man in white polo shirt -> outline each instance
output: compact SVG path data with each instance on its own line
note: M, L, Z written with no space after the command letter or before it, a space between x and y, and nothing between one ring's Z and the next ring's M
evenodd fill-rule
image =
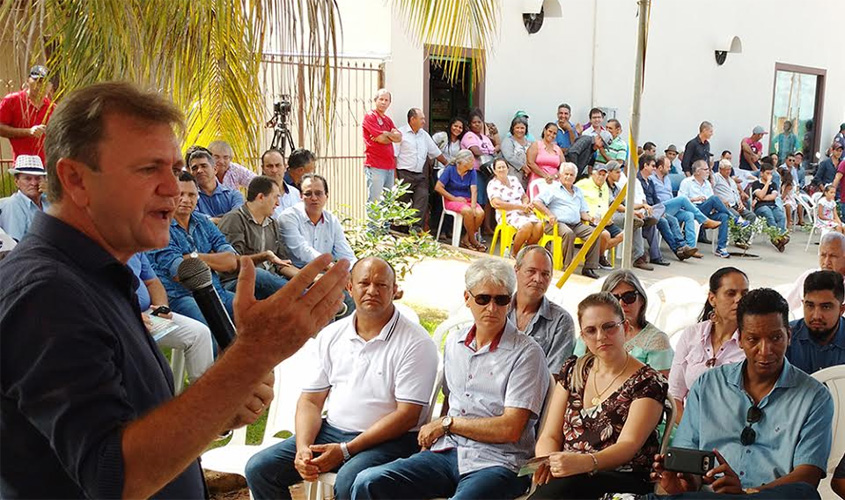
M402 141L393 145L396 158L396 170L398 178L409 185L410 190L404 201L408 199L412 202L411 207L418 211L419 222L415 224L418 228L422 228L428 211L429 189L430 182L425 167L426 160L430 158L435 159L443 166L448 165L445 157L424 128L426 123L425 115L420 108L411 108L408 112L408 123L399 129L402 135Z
M411 455L419 449L416 432L424 422L438 364L436 347L425 330L401 314L392 302L397 291L394 271L388 263L376 257L368 257L358 261L352 269L349 288L356 306L354 314L327 327L317 335L319 366L305 387L297 405L295 436L260 452L251 458L246 467L247 482L254 498L291 498L288 487L303 480L315 481L320 473L337 472L335 483L335 499L349 499L353 480L365 469ZM326 420L322 418L323 407L328 398Z

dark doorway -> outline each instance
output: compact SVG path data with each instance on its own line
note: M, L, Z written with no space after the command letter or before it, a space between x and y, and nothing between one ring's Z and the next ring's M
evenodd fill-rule
M456 82L449 82L443 66L442 59L436 56L429 56L428 61L428 94L429 98L427 114L430 134L446 130L452 117L457 116L466 118L472 108L478 105L470 89L472 88L473 63L472 59L465 59L461 69L461 73Z

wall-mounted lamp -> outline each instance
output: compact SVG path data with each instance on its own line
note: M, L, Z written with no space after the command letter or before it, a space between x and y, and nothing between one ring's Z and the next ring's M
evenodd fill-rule
M741 40L738 36L734 36L732 39L728 48L724 50L715 50L715 58L717 65L722 65L725 63L728 53L742 53L742 44Z
M525 27L529 34L537 33L541 28L545 17L561 17L562 14L559 0L522 0L522 4L523 22Z

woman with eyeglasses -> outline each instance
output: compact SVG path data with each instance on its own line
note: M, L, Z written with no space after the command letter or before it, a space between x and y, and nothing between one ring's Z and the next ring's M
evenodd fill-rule
M733 267L723 267L712 274L709 280L709 293L698 323L686 328L680 333L680 337L669 377L669 392L675 400L677 407L677 423L683 414L684 401L694 381L708 369L726 364L741 362L745 359L745 352L740 348L737 326L737 306L741 298L749 292L749 281L745 272Z
M590 350L579 358L571 357L563 365L547 411L547 418L535 449L536 457L550 457L533 475L538 486L530 499L597 498L608 492L644 494L654 491L649 476L653 457L659 450L657 427L661 419L668 389L665 380L653 369L633 357L625 347L630 325L618 301L608 291L587 296L579 305L577 313L581 335Z
M620 303L630 327L626 336L625 348L635 358L661 373L664 377L668 378L674 354L668 336L662 331L646 320L645 315L647 308L647 295L644 288L638 278L631 271L619 270L609 274L602 287L602 291L611 293ZM586 352L585 342L580 337L576 343L574 354L578 357Z

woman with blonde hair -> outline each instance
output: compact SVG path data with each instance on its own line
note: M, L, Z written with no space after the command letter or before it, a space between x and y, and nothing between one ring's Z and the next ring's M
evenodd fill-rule
M563 365L548 408L546 421L535 448L536 457L549 456L548 462L535 471L534 480L538 486L531 499L570 498L597 498L609 492L644 494L653 490L649 475L654 455L660 450L656 429L662 418L667 390L667 383L655 370L632 357L625 348L625 339L629 326L621 306L613 295L606 291L590 295L579 304L577 313L581 334L590 350L579 358L571 357Z

